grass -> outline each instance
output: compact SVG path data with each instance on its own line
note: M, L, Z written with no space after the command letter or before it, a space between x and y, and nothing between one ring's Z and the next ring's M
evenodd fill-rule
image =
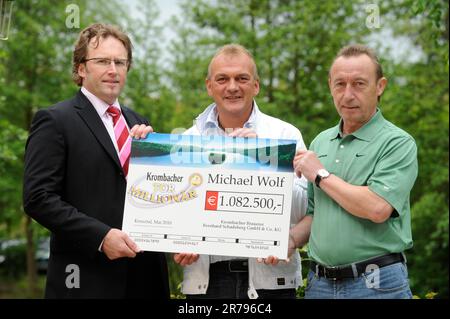
M10 278L0 277L0 299L40 299L44 297L44 292L46 279L46 275L38 275L37 289L34 292L30 291L26 274L18 278Z

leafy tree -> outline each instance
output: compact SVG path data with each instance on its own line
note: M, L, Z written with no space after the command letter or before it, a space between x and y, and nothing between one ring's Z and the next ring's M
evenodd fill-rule
M412 0L401 2L391 8L392 20L388 20L396 36L406 36L413 42L415 51L420 53L418 62L404 60L399 63L388 63L387 72L389 73L390 83L382 102L383 108L392 120L411 134L416 140L418 148L419 174L411 196L412 208L412 220L414 247L408 254L408 261L412 291L420 296L425 296L429 291L437 292L437 297L448 297L448 275L449 185L448 179L449 107L448 21L449 8L447 1Z
M23 167L20 162L24 152L23 146L27 136L27 132L3 119L0 119L0 174L2 177L0 180L0 209L2 216L3 223L0 223L0 238L7 236L11 236L15 237L19 235L17 232L20 228L20 219L17 218L17 210L20 209L21 196L22 190L20 181L22 177Z
M125 101L133 108L148 119L156 132L170 132L173 126L173 115L176 104L176 101L173 93L167 86L167 81L163 74L161 54L162 49L160 45L162 33L162 27L154 23L159 15L159 12L153 0L141 2L137 9L142 13L143 18L139 18L129 19L129 28L135 48L133 67L128 76L127 80L128 84L125 90Z

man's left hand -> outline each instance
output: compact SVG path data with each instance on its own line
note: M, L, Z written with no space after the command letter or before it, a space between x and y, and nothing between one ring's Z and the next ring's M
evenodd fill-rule
M281 261L285 262L286 263L290 262L290 258L285 259L287 260L282 259L278 259L280 258L273 256L269 256L266 258L257 258L257 262L260 263L265 263L266 265L270 265L275 266Z
M130 131L130 135L132 138L139 139L144 139L146 138L148 134L153 132L153 128L144 124L138 125L134 125L132 129Z
M294 156L293 164L295 172L300 178L302 174L309 182L314 182L318 170L324 168L322 164L315 153L311 151L302 150L297 152L295 158Z

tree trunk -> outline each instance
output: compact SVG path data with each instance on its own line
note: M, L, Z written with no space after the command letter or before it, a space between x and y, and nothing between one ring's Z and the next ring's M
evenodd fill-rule
M269 103L273 103L274 101L274 97L273 86L275 74L274 76L273 54L272 46L271 48L272 41L272 36L271 31L273 22L272 15L272 10L271 6L270 1L267 2L266 13L266 24L271 27L268 30L267 38L269 41L267 61L266 62L268 66L269 70L269 80L267 88L267 95Z

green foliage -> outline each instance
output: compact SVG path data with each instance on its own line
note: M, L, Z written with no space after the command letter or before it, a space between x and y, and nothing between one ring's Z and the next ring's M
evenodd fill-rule
M300 299L304 298L305 294L305 290L307 286L308 282L307 280L307 276L309 272L310 267L309 262L310 260L308 254L308 244L305 245L305 246L299 249L298 250L300 254L302 267L302 285L297 288L296 296L299 300Z
M171 293L171 298L176 299L182 299L186 297L181 293L181 284L183 277L183 272L182 267L177 264L173 261L172 254L166 254L167 261L168 265L169 277L169 286Z
M23 161L24 147L27 135L26 131L16 126L9 123L5 120L0 120L0 191L0 238L4 237L7 235L11 236L18 235L16 231L20 232L21 210L21 205Z
M409 37L420 53L420 60L414 63L393 63L386 60L385 67L390 83L382 99L382 108L389 119L407 131L415 138L418 148L419 174L411 195L412 211L412 225L414 245L413 249L407 253L411 286L413 293L423 296L430 292L435 292L437 298L448 298L448 258L449 190L448 171L449 155L448 151L449 139L449 106L448 23L448 1L411 0L405 1L392 9L395 14L389 22L396 34ZM398 16L406 17L398 20Z
M36 291L30 291L28 287L30 282L26 276L21 276L18 278L11 278L7 277L1 278L0 283L0 299L21 299L28 298L39 299L43 298L46 279L46 275L39 275L37 281L37 287Z
M176 101L173 94L167 86L167 80L161 67L162 62L161 57L162 48L160 47L162 27L155 24L155 21L159 14L157 7L153 1L142 1L139 6L139 11L143 14L143 18L130 19L128 30L134 30L130 33L135 47L139 49L135 53L134 65L128 76L128 85L125 90L124 94L125 98L125 103L144 116L148 119L156 132L170 132L174 126L173 115L176 105Z
M412 212L412 216L413 234L422 234L422 236L414 236L414 247L408 255L408 261L411 285L413 292L420 295L424 295L430 291L434 291L438 293L438 297L449 296L448 286L449 278L448 268L449 260L448 252L449 238L449 212L447 199L444 194L428 193L423 196L414 206Z
M25 242L19 242L19 243L10 247L4 249L0 249L0 254L4 257L5 261L0 264L0 277L17 278L25 274L26 268L26 247Z
M9 39L3 43L6 54L5 62L7 66L5 77L6 85L1 87L0 114L19 127L27 130L31 121L32 115L38 106L47 106L54 103L67 93L70 82L70 74L68 70L60 67L66 61L70 61L70 45L74 40L76 35L75 31L66 28L64 22L65 16L64 12L65 6L64 2L56 1L43 3L38 5L32 1L20 1L15 7L14 16Z

